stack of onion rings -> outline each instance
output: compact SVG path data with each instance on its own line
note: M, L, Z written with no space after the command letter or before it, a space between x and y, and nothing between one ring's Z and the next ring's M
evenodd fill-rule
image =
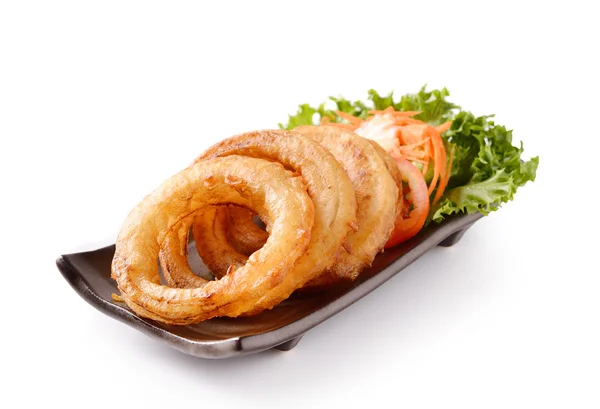
M268 130L241 134L218 143L199 156L194 163L171 178L149 195L130 213L118 237L111 272L118 285L121 299L138 315L171 324L182 325L195 323L218 316L252 315L274 307L300 288L324 288L344 280L354 280L383 248L392 230L401 205L402 180L392 158L376 144L339 127L299 127L292 131ZM208 281L194 274L187 263L190 230L193 235L198 253L217 280ZM157 257L167 286L161 285ZM254 222L257 217L267 226L264 230Z

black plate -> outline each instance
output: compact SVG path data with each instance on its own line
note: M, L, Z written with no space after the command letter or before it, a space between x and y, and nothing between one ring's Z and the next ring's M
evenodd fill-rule
M216 318L192 326L173 326L138 317L124 305L113 301L110 294L118 293L115 281L110 278L110 267L114 252L114 245L93 251L64 255L57 259L57 265L63 276L80 296L102 312L122 322L187 354L205 358L223 358L248 354L272 348L286 351L293 348L307 331L359 300L381 285L435 246L450 246L456 243L468 228L483 215L478 214L460 215L449 218L439 225L433 223L408 242L377 256L372 267L364 271L358 280L351 285L313 294L296 294L273 309L252 317L234 318ZM194 271L202 271L200 258L190 258L190 264ZM190 245L190 255L196 254L193 241Z

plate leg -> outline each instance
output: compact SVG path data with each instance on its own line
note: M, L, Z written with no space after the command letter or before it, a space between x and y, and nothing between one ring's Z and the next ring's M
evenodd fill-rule
M290 340L279 345L273 348L282 351L289 351L295 347L299 342L303 336L304 335L301 335L297 337Z
M467 227L456 232L452 234L445 239L440 243L439 242L439 246L446 247L450 247L458 243L470 226Z

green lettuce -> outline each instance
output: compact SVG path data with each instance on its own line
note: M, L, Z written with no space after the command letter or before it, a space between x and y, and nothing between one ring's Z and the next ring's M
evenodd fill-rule
M337 110L365 119L370 109L382 110L391 106L400 111L422 111L415 117L434 126L452 120L452 127L442 135L448 152L453 151L453 160L450 179L442 199L432 208L429 217L430 221L441 222L444 218L453 214L481 212L485 214L498 209L501 204L513 199L518 188L535 179L539 158L535 157L527 161L522 160L523 145L514 146L512 142L512 131L493 122L493 115L477 116L448 101L449 93L447 89L427 91L425 85L417 93L404 95L396 102L392 93L382 96L374 90L369 90L366 102L358 101L351 101L341 97L330 97ZM332 122L346 122L332 110L327 110L324 103L315 109L307 104L300 105L296 115L290 115L287 124L278 124L283 129L292 129L297 126L318 124L325 116Z

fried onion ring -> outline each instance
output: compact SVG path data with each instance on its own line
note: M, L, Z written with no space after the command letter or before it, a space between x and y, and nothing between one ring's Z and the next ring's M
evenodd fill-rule
M392 156L375 141L373 140L367 139L375 148L384 161L387 169L391 175L398 188L397 211L397 216L402 210L403 201L402 194L403 190L402 185L402 175L398 166Z
M117 282L121 297L137 315L170 324L183 325L196 323L217 316L236 317L254 308L260 299L267 308L272 308L280 299L289 296L294 289L288 286L286 278L293 272L299 258L303 256L310 242L314 218L314 207L301 178L295 177L280 164L248 157L231 156L198 162L170 178L135 207L124 223L117 240L111 275ZM189 289L172 288L161 285L158 267L156 262L162 242L179 224L192 223L192 214L207 205L216 205L230 203L253 209L270 228L271 233L263 248L253 254L245 265L215 281L205 281L201 287ZM269 306L263 296L273 291L279 295L272 298Z
M197 159L196 163L216 157L231 155L241 155L257 157L280 162L287 168L302 175L315 208L315 221L312 231L312 238L304 256L298 260L293 273L286 276L281 285L292 291L300 287L334 265L341 252L349 231L356 224L357 205L353 186L344 169L326 149L311 139L294 132L276 130L251 132L232 137L213 146ZM238 265L244 256L229 244L226 237L226 220L215 211L216 218L202 216L195 219L194 236L197 243L201 243L197 249L207 267L217 276L223 274L228 267ZM178 262L161 262L168 268L163 272L169 284L176 286L195 280L193 273L186 262L183 254L174 256L172 252L186 247L180 243L182 235L174 234L168 238L168 245L164 247L161 256ZM259 312L284 299L280 290L265 293L256 304L253 313ZM250 217L246 223L253 223ZM206 239L206 235L210 235L210 239ZM204 237L197 237L198 233Z
M327 126L303 126L292 129L311 138L329 150L341 164L352 182L356 197L358 230L349 233L345 249L331 269L311 282L307 286L323 286L344 279L354 280L363 268L371 265L377 253L381 251L394 227L394 222L398 213L397 205L399 194L398 187L387 168L386 163L377 150L369 141L349 131L337 127Z

